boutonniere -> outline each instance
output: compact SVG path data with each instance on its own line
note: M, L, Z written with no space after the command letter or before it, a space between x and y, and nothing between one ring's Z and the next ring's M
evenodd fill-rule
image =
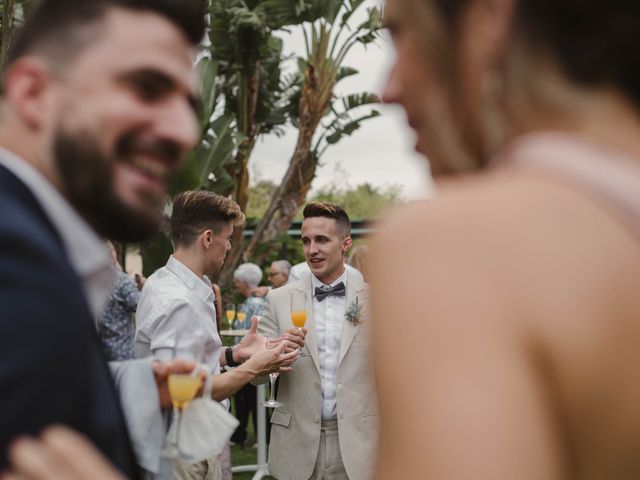
M362 314L363 304L359 303L359 299L357 298L349 304L346 310L345 316L346 320L350 322L354 325L359 324L362 320Z

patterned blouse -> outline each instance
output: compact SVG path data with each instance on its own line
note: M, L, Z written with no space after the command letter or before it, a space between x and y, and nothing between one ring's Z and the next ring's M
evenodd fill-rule
M136 309L140 293L138 288L134 281L124 272L118 272L112 288L111 294L104 311L98 322L98 334L102 341L104 350L108 360L113 361L125 360L135 358L134 349L135 326L132 316Z

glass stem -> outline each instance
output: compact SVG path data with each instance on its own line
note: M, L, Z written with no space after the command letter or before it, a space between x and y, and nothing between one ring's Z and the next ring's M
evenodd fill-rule
M178 450L179 452L178 444L180 432L181 424L182 417L180 409L178 407L174 407L174 415L176 415L177 419L177 427L174 434L173 442L173 446L177 452Z
M275 400L274 394L275 382L275 377L274 375L270 375L270 402L276 401Z

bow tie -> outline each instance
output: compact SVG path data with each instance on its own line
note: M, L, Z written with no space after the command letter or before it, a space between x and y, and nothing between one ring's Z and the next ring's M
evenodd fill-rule
M318 301L323 301L326 297L334 295L337 296L345 296L345 286L343 282L341 282L332 287L327 286L315 287L315 296Z

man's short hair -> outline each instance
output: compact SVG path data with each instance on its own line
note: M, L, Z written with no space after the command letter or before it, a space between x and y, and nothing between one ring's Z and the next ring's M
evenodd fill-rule
M190 246L203 231L210 229L216 234L220 233L225 225L231 222L235 227L244 223L245 217L238 204L228 198L209 191L199 190L181 192L174 199L171 220L171 235L174 246Z
M272 262L271 266L272 266L278 271L284 273L288 275L291 268L291 263L288 261L283 259L281 260L276 260Z
M336 220L336 225L343 230L344 236L350 236L351 230L351 223L348 215L344 208L339 205L332 202L325 201L321 202L314 202L307 203L303 211L303 216L306 220L307 218L322 217L331 218Z
M178 27L188 41L195 46L202 40L206 29L205 16L205 0L39 0L30 11L23 27L17 32L8 56L7 65L28 54L40 54L50 58L56 63L63 63L72 59L84 48L99 37L99 26L106 15L112 8L121 8L136 11L148 11L162 16Z
M234 280L238 280L243 282L247 284L250 288L254 288L258 286L262 279L263 273L259 266L253 263L243 263L237 267L233 275Z

